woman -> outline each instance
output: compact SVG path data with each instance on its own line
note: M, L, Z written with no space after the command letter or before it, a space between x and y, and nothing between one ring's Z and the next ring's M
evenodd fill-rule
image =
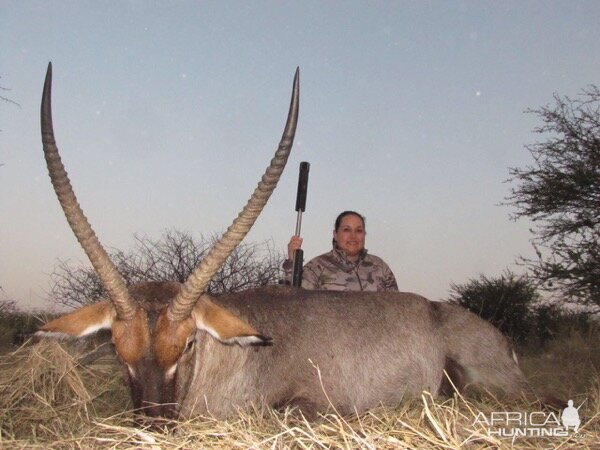
M355 211L344 211L336 219L333 234L333 249L329 252L321 255L308 262L303 268L302 287L306 289L323 290L356 291L397 291L398 287L394 275L386 263L379 257L368 254L364 247L366 231L365 226L365 218ZM291 279L292 263L294 252L301 247L302 238L293 235L288 246L288 259L284 262L283 267L287 280Z

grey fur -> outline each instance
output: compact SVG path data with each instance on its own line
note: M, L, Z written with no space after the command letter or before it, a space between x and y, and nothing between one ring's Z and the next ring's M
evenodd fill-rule
M347 292L315 291L273 286L214 298L217 302L248 322L262 333L273 338L273 345L268 347L244 347L223 345L204 332L197 331L195 353L188 363L179 365L178 375L180 414L185 417L209 413L219 417L227 417L237 410L251 407L297 405L309 416L334 409L341 414L365 411L381 404L396 405L406 398L418 396L425 390L437 395L445 384L444 368L459 376L458 384L462 387L475 383L487 389L515 394L526 386L524 376L513 359L508 341L498 330L475 315L460 307L430 301L415 294L392 292Z

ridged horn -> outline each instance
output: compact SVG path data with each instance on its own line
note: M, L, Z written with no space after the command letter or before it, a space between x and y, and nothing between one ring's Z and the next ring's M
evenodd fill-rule
M44 154L50 178L59 201L68 222L77 239L87 255L114 305L119 319L128 320L134 318L136 307L129 295L125 281L117 270L99 241L82 210L78 202L64 166L61 160L54 136L51 103L52 65L49 63L45 80L41 105L41 131Z
M224 234L188 278L184 284L182 289L169 306L167 313L170 320L177 321L185 319L189 316L196 302L212 278L235 248L247 234L262 211L277 184L285 166L293 144L297 124L299 109L299 69L297 69L294 78L292 95L286 125L276 153L246 205Z

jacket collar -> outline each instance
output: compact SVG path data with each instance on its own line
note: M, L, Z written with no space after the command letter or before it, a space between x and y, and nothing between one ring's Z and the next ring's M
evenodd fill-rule
M334 239L332 253L337 262L339 262L342 266L347 268L352 269L358 266L364 259L368 253L367 249L363 249L359 255L359 257L356 263L353 262L348 259L345 253L338 245Z

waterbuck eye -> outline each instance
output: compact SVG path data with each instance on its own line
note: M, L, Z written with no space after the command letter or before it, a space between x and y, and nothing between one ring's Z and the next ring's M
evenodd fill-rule
M183 353L186 353L191 351L194 345L195 339L193 335L191 338L189 338L186 344L186 346Z

